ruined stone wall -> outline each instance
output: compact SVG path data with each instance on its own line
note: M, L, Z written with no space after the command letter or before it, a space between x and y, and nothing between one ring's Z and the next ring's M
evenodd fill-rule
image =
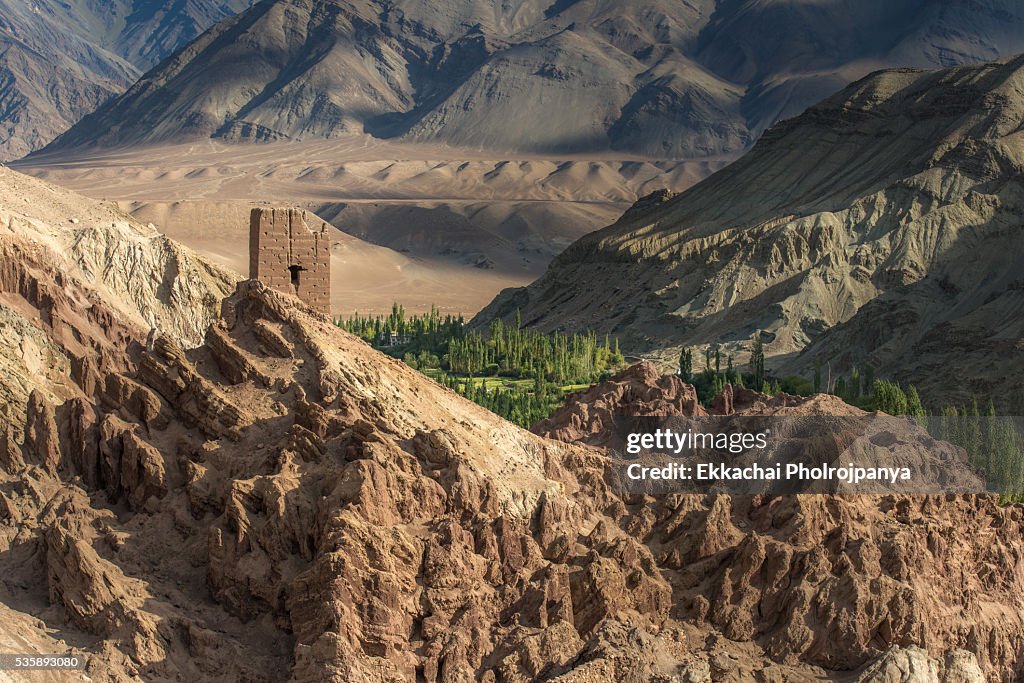
M278 291L295 295L319 312L330 315L330 250L329 227L322 221L318 229L310 230L305 221L305 212L300 209L280 209L258 208L252 210L250 220L250 279L258 280Z

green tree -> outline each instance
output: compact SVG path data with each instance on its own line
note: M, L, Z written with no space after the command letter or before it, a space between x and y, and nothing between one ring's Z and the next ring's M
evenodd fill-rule
M684 348L680 351L679 369L679 373L684 382L691 382L693 374L693 369L692 365L693 359L692 350Z
M906 394L907 406L907 414L916 417L926 417L926 411L923 405L918 392L914 386L910 385L907 390Z
M847 391L847 387L845 377L840 376L836 379L833 390L834 395L845 400Z
M376 348L423 371L430 370L438 382L495 412L526 426L548 415L563 399L563 385L592 384L605 378L624 362L617 340L607 336L600 342L594 331L568 335L560 333L547 334L521 326L521 317L517 315L516 326L498 321L488 327L486 334L466 329L463 316L442 315L435 305L429 313L409 316L397 301L386 315L367 316L356 313L347 319L337 318L334 324L368 341ZM500 380L473 380L474 376L500 377ZM529 387L510 382L523 379L531 380Z
M876 379L873 384L874 404L874 410L892 415L908 415L908 398L898 384L884 380Z
M764 384L765 376L765 368L764 347L761 332L757 331L753 338L750 362L753 378L753 383L755 387L760 387Z

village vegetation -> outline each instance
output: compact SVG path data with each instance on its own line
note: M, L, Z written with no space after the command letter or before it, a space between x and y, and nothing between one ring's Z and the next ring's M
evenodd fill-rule
M395 303L389 315L364 316L357 314L335 321L338 326L368 342L377 349L402 360L452 390L525 428L548 416L563 403L567 394L606 379L624 363L617 339L600 338L592 332L569 335L558 333L547 334L523 327L518 315L512 325L496 319L484 332L468 329L463 316L442 315L436 307L423 315L407 315L403 307Z

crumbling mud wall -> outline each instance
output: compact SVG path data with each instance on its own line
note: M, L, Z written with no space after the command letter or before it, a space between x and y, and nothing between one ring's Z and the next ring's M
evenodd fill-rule
M250 279L258 280L277 291L295 295L314 309L326 315L330 315L330 247L328 226L321 222L319 229L311 230L306 224L304 211L300 209L257 208L252 210L250 218Z

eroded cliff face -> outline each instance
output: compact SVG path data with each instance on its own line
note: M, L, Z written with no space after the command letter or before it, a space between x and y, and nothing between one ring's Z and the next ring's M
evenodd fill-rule
M232 290L235 277L144 226L139 225L116 209L0 167L0 312L2 344L0 351L0 392L7 418L19 428L23 421L30 392L37 390L50 401L59 403L91 392L107 371L124 371L132 366L151 329L156 328L189 348L201 343L208 325L219 313L220 301Z
M53 649L90 641L88 673L95 679L303 681L488 681L817 680L864 675L863 680L935 680L908 672L933 672L939 680L1010 680L1024 670L1019 644L1024 636L1021 507L1000 507L988 497L836 497L620 496L607 484L609 460L600 448L548 439L514 427L341 331L294 299L247 281L229 298L199 347L186 351L167 334L139 351L132 365L106 367L63 403L33 392L21 430L8 430L0 455L0 567L6 608L38 620L25 634ZM602 410L566 407L576 430L600 440L603 427L586 417L651 406L688 412L691 388L643 367L579 397ZM733 395L733 411L827 411L822 402L752 394ZM39 626L62 628L63 645Z
M554 261L545 275L526 289L503 293L475 319L512 318L518 308L525 323L540 329L592 329L621 336L628 349L649 354L659 349L718 344L743 356L755 331L764 330L769 361L780 373L808 375L817 361L843 372L870 362L878 375L894 378L955 402L990 393L1000 402L1014 388L1012 379L1023 366L1019 258L1021 252L1024 151L1020 135L1024 57L1003 62L929 72L905 69L877 72L767 132L748 155L679 196L657 195L640 202L614 225L580 239Z
M155 327L190 348L200 344L211 320L218 315L221 300L231 292L240 276L217 266L160 234L152 225L142 226L112 203L100 202L0 166L0 235L12 249L20 248L40 255L27 263L44 262L45 276L54 280L56 289L76 287L93 292L91 296L115 312L124 324L150 329ZM25 258L4 259L10 269L20 268Z
M539 650L528 665L539 669L574 656L582 638L572 630L567 567L538 583L531 577L548 566L531 529L537 509L553 506L583 523L587 511L563 499L565 489L588 485L546 474L566 457L596 458L599 454L539 438L500 420L334 328L331 323L255 283L247 283L225 305L224 322L210 327L204 346L186 353L167 336L161 336L130 371L110 370L88 395L57 406L34 391L22 434L11 434L5 459L4 528L8 552L2 559L14 580L33 585L40 615L55 607L61 623L103 638L106 651L95 658L95 671L157 679L186 675L209 679L222 675L251 680L417 680L457 680L475 670L498 665L518 671L519 643L529 632ZM542 640L538 625L548 624L548 610L563 622ZM551 591L563 605L547 606L537 592ZM538 628L518 625L517 613ZM16 537L28 545L15 554ZM36 581L46 576L45 596Z

